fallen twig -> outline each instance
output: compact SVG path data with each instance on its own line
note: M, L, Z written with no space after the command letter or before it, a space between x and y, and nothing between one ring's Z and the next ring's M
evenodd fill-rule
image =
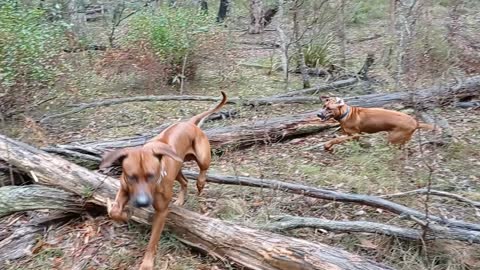
M462 202L469 204L477 208L480 208L480 202L474 201L459 195L448 192L436 190L431 189L433 190L430 190L430 195L432 195L450 198ZM428 190L424 188L420 189L418 189L409 191L390 194L380 196L378 197L385 198L392 198L408 196L415 195L427 194Z

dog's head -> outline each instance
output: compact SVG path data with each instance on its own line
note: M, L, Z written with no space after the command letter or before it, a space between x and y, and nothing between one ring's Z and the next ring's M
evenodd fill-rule
M324 121L328 120L332 118L337 118L341 116L342 114L342 108L346 105L343 99L336 97L328 97L322 96L320 98L324 104L323 108L317 113L317 116Z
M177 161L182 162L183 158L179 157L173 148L167 144L160 142L156 142L140 147L120 149L107 153L103 156L100 168L105 168L111 166L118 161L122 166L121 184L123 189L128 192L130 198L136 207L146 207L152 204L153 200L153 196L157 184L165 175L165 169L161 165L161 160L165 155Z

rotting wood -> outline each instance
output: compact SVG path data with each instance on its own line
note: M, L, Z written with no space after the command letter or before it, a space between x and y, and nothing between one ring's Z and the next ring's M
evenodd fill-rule
M393 269L384 265L326 244L316 243L241 226L204 216L172 205L167 220L167 226L181 242L198 249L217 258L230 260L242 266L252 269L266 270L315 269L335 269L370 270ZM21 170L29 171L35 174L39 184L55 186L84 197L94 204L105 206L108 198L113 198L119 186L119 181L110 177L91 171L65 160L4 136L0 134L0 159L5 160ZM152 213L146 209L133 208L131 218L135 221L148 224ZM10 156L6 154L7 145L11 151Z
M317 218L307 217L285 216L259 228L274 231L278 231L283 232L289 230L301 228L313 228L336 232L351 233L355 232L362 233L366 233L389 236L405 239L418 241L440 239L454 240L480 244L480 232L455 228L450 228L433 224L428 224L428 229L425 235L423 230L417 229L406 228L374 222L364 221L345 221L329 220Z

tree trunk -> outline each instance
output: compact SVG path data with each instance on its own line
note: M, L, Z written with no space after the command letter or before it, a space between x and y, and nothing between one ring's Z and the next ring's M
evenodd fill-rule
M303 240L248 228L214 219L177 207L171 206L169 215L167 219L167 226L177 237L181 242L199 249L208 254L218 258L226 258L242 266L253 269L326 269L363 269L367 270L386 269L393 269L386 266L350 253L340 249L323 244L318 244ZM5 160L20 169L31 173L37 179L40 184L56 186L81 196L96 204L105 206L108 198L113 198L119 186L118 180L93 172L55 156L51 155L27 145L0 135L0 159ZM134 208L132 218L133 220L147 224L152 212L148 210Z
M250 10L251 22L249 28L249 33L252 34L258 34L263 32L264 25L263 2L262 0L250 0Z
M217 22L221 23L222 22L224 21L227 16L229 9L230 4L230 0L220 0L220 4L218 13L217 18Z
M340 52L340 65L345 68L346 66L346 46L347 42L346 33L345 10L346 2L348 0L336 0L338 1L338 5L337 28L337 36L339 44Z
M303 84L303 88L306 89L311 87L310 82L309 74L308 73L303 50L302 41L302 37L300 34L299 9L300 10L302 4L297 0L295 0L292 13L293 19L293 38L295 46L297 53L298 67L300 70L302 77Z

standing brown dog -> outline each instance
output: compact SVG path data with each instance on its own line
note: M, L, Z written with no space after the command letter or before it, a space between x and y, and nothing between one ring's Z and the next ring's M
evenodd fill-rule
M211 114L217 112L227 101L226 93L222 92L222 101L215 108L192 117L189 121L177 123L172 125L141 147L120 149L105 154L99 168L106 168L118 161L122 164L121 186L116 196L115 202L109 207L109 215L113 220L126 221L128 217L124 210L126 203L132 199L136 207L147 207L152 205L155 211L151 235L143 261L140 267L141 270L149 270L153 269L155 255L159 239L164 226L166 217L168 213L168 206L172 198L174 181L178 180L181 186L181 191L175 204L183 205L187 192L187 181L180 170L184 161L195 160L201 170L196 183L199 195L205 186L207 171L211 161L211 151L209 141L205 134L199 127L199 123Z
M325 143L324 148L328 151L332 150L333 145L342 143L349 140L358 140L361 133L375 133L383 131L388 132L388 142L403 147L411 138L414 132L419 128L433 130L434 126L424 123L420 123L412 117L404 113L380 108L366 108L349 106L341 98L333 97L321 97L322 101L324 102L324 106L317 115L320 118L325 121L332 118L339 122L342 130L347 136L336 138Z

